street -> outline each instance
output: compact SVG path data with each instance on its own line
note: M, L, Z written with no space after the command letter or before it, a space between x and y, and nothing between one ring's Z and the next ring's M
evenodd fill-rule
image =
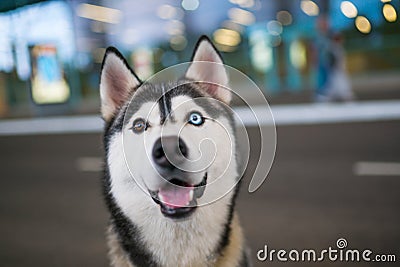
M389 121L277 126L277 148L275 160L268 178L259 190L251 194L247 193L248 178L244 179L238 201L238 209L255 266L310 266L309 262L280 263L276 260L261 262L256 259L257 251L263 248L293 250L314 249L318 251L336 246L337 239L346 238L349 248L363 250L368 248L376 254L395 254L398 262L400 255L400 212L400 177L395 175L357 175L354 171L357 162L400 162L400 120ZM106 244L104 236L108 215L102 200L100 182L101 172L80 169L78 163L80 158L100 158L103 154L100 134L61 134L57 135L0 136L1 153L0 206L0 258L1 266L13 267L20 266L60 267L65 266L108 266ZM250 172L257 160L257 130L249 128L253 152L249 166ZM313 266L347 266L353 264L346 262L330 262L326 259ZM395 263L364 263L352 263L358 266L395 266Z

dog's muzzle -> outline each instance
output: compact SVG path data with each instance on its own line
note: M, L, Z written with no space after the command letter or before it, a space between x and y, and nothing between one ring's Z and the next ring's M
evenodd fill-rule
M163 136L158 139L153 146L152 155L153 161L159 173L167 182L156 191L149 190L150 194L155 202L160 205L163 216L169 217L177 219L189 216L197 207L197 199L203 195L207 181L207 173L206 171L200 184L190 184L190 179L187 177L191 175L180 168L181 164L186 161L189 153L189 149L183 140L178 136L171 135L173 136Z
M156 191L148 190L153 200L160 206L162 214L167 217L175 219L179 219L187 217L192 214L197 207L197 199L201 197L204 193L207 182L207 171L204 176L202 181L198 185L193 185L189 184L177 178L170 179L168 184Z

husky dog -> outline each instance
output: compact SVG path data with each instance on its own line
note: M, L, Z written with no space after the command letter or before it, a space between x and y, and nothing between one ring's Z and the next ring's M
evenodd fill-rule
M112 47L107 49L102 65L100 85L102 116L106 123L104 138L105 154L105 165L103 185L106 203L111 216L107 235L111 265L117 267L150 266L249 266L242 230L234 207L238 188L239 174L236 153L234 121L232 113L228 107L232 97L231 92L227 90L228 76L220 55L207 37L203 36L198 41L190 64L182 78L175 82L157 83L142 83L132 70L119 51ZM176 167L181 161L188 165L202 154L198 145L204 139L212 139L217 153L209 165L197 171ZM208 205L198 205L203 198L207 198L207 194L219 194L223 185L231 183L233 186ZM224 153L230 148L232 153ZM195 64L200 62L211 64ZM217 179L224 182L218 184Z

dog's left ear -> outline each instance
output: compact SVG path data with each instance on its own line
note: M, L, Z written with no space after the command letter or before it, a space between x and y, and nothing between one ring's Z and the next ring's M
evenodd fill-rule
M199 83L206 92L213 97L228 104L230 103L232 96L230 90L227 89L228 83L228 76L221 57L207 36L202 36L199 40L197 44L192 58L192 62L189 67L186 73L186 78L187 78L196 82L205 82L203 83ZM214 64L204 63L204 62L210 62Z
M105 53L102 65L100 81L101 111L105 121L109 121L112 117L116 115L117 110L126 102L131 95L133 91L141 85L141 81L139 79L129 66L127 62L120 52L115 47L108 47Z

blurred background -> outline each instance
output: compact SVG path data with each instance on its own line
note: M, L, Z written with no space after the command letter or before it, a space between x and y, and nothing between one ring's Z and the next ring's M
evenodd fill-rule
M196 0L174 1L147 1L145 5L135 1L39 1L22 0L16 1L3 0L0 6L0 93L0 117L13 117L97 112L99 104L98 90L99 70L106 47L112 45L121 50L141 78L145 79L163 68L189 60L194 46L199 36L206 34L214 41L227 63L249 75L266 94L271 103L302 102L315 100L315 92L320 90L329 73L328 69L338 61L344 61L355 96L359 99L376 99L399 96L400 70L400 37L398 13L399 1L364 1L360 0L348 1L337 0L305 1L288 0L284 1L234 0L218 1ZM335 48L333 44L339 44L343 53L335 56Z
M268 264L256 261L256 251L266 244L276 249L325 248L332 245L342 236L355 248L369 248L380 253L396 254L399 258L400 226L400 122L400 0L151 0L147 1L127 0L80 1L1 0L0 7L0 266L107 266L104 232L107 221L107 213L102 202L100 185L102 154L101 135L102 123L99 117L99 73L106 46L114 45L122 52L140 78L145 79L164 68L190 60L194 45L202 34L208 35L220 51L226 63L244 72L259 86L271 105L277 126L278 146L274 164L266 183L254 194L246 193L249 180L245 180L238 205L256 267ZM259 150L259 130L246 120L251 139L252 155L248 169L254 170ZM256 93L246 87L239 94L253 101L257 108L265 108ZM345 264L324 262L317 266ZM309 266L309 263L294 263L293 266ZM269 262L270 267L283 264Z

